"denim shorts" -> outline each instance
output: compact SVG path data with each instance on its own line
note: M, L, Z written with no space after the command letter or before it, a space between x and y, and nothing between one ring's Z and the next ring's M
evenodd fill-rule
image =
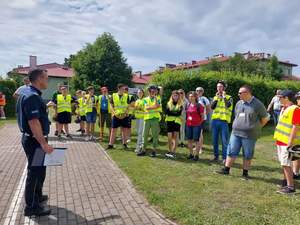
M256 141L256 139L251 139L238 136L231 134L227 150L227 156L232 157L234 158L238 156L241 149L242 147L243 151L243 155L244 159L249 160L250 160L253 158Z
M97 112L94 108L93 112L90 112L86 113L86 122L89 123L96 123L97 116Z
M185 127L185 131L186 139L189 140L199 141L200 136L202 128L202 126L200 125L198 126L187 126Z

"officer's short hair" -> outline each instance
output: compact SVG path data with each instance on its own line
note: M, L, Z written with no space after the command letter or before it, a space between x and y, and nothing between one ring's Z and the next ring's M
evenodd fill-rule
M251 86L244 84L246 85L244 85L239 88L244 88L251 94L252 94L252 90Z
M128 85L120 83L117 85L118 90L119 89L123 87L126 87Z
M47 70L41 69L34 69L30 71L28 75L29 81L32 83L36 81L39 77L43 75L43 73L47 72Z
M23 79L24 83L26 81L29 81L29 77L27 76L26 75Z

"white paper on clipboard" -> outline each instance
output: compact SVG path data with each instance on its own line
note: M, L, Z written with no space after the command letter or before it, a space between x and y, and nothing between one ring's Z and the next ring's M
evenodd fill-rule
M63 164L65 157L65 153L67 149L68 148L54 148L54 151L50 154L45 154L44 162L44 166L59 166L63 165Z

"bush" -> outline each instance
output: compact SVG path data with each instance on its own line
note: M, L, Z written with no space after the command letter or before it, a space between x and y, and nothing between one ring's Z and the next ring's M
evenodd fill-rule
M15 100L12 96L17 87L15 81L9 80L0 80L0 92L1 90L4 94L6 98L6 104L5 108L6 116L9 117L15 117L15 104L16 104Z
M186 93L192 90L195 90L199 85L205 89L205 97L211 97L215 96L216 90L216 85L218 80L225 80L228 86L226 93L232 96L235 103L239 100L238 93L240 87L246 84L251 86L253 90L253 95L259 99L267 106L275 93L276 89L289 89L295 91L300 91L300 82L292 81L276 81L258 76L250 75L231 74L230 72L210 72L190 71L173 71L167 70L160 74L156 74L153 79L153 83L162 86L164 89L164 93L162 101L164 106L165 106L171 94L172 90L176 90L181 88L185 90Z

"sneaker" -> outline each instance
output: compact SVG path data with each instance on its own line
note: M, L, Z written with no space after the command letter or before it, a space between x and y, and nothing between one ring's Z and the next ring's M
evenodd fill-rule
M171 153L172 152L167 152L165 155L166 157L170 157Z
M131 141L131 139L128 139L126 142L128 145Z
M222 175L229 175L229 172L224 169L226 168L222 168L221 170L215 172Z
M69 134L67 134L66 137L72 139L74 138Z
M296 180L300 180L300 174L296 175L297 174L293 174L293 178Z
M85 141L90 141L90 136L86 136L85 139Z
M199 156L197 155L195 156L194 156L193 160L196 161L198 161L199 160Z
M1 117L1 119L5 120L7 118L5 117Z
M106 149L106 150L113 149L114 149L114 146L112 145L108 145Z
M50 209L46 209L42 207L38 207L34 209L25 209L24 212L24 216L28 217L32 216L36 216L40 217L41 216L46 216L51 214L51 210Z
M284 194L291 194L295 193L295 188L293 188L286 186L287 187L280 188L277 192L277 193Z
M203 152L203 150L201 148L199 151L199 154L202 154Z
M95 138L91 135L89 138L89 141L93 141L94 139Z
M182 148L186 146L185 145L184 143L180 143L179 146L180 147Z
M62 138L61 134L58 134L57 136L60 141Z
M137 153L137 156L145 156L146 154L146 152L145 151L141 151Z
M128 148L127 144L123 144L123 148L124 150L128 150Z
M176 157L175 153L171 152L169 152L164 155L167 157L173 159Z
M156 152L154 151L152 151L150 155L150 157L156 157Z
M56 130L54 134L56 136L58 136L58 131Z
M186 158L190 160L191 160L195 157L191 154L190 153L188 157Z

